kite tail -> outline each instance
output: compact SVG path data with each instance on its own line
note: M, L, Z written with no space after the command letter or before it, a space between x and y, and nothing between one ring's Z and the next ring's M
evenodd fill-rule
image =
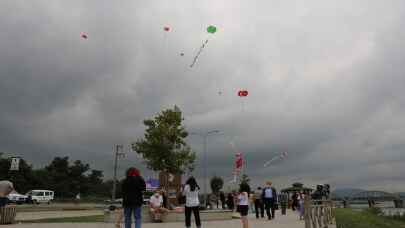
M205 47L205 46L208 42L208 39L207 39L200 48L197 54L194 58L192 64L190 65L191 69L195 64L197 61L197 60Z

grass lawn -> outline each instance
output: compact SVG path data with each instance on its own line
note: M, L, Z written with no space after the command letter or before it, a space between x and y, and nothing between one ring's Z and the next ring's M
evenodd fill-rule
M337 228L405 228L405 222L392 219L378 216L368 211L357 212L350 209L336 209L336 218Z
M95 215L91 216L84 216L76 217L56 218L44 219L34 220L26 220L21 222L24 223L97 223L104 222L104 215Z

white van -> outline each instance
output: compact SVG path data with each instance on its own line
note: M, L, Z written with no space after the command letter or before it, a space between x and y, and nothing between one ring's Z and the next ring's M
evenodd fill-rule
M49 190L31 190L26 194L29 202L35 204L43 203L47 203L49 204L53 199L54 201L54 192Z

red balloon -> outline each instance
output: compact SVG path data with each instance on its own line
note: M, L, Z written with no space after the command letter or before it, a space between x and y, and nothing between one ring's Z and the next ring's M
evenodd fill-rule
M84 39L87 39L88 37L85 33L81 33L81 37Z
M238 96L240 97L244 97L248 96L248 91L246 90L242 90L238 91Z
M170 31L170 27L166 26L164 27L164 31Z

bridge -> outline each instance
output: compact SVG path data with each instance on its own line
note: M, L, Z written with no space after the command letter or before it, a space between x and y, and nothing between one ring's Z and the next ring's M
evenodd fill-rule
M349 200L364 200L366 201L370 199L370 200L381 201L392 201L400 198L398 196L394 194L382 191L363 191L354 194L350 196Z

